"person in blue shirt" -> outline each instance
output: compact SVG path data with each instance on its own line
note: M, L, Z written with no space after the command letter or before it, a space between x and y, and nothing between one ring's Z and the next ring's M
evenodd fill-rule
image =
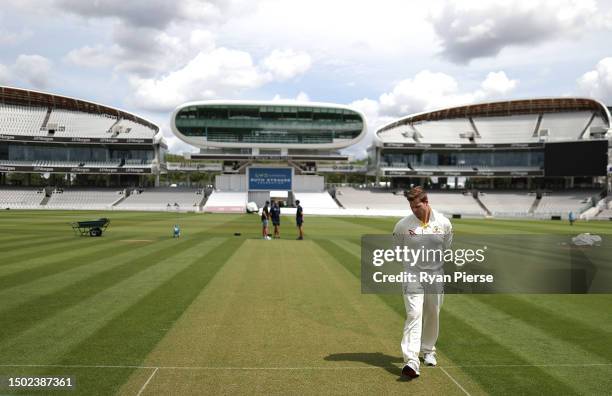
M274 228L274 232L273 237L276 239L280 239L280 212L281 214L280 208L278 202L277 202L273 200L272 205L270 211L270 215Z
M576 219L575 215L573 211L570 211L568 217L571 227L572 226Z
M181 234L180 228L178 224L175 224L173 228L173 238L180 238L180 232Z
M298 236L297 240L303 240L303 209L301 205L299 200L295 201L297 207L296 214L296 225L298 228Z

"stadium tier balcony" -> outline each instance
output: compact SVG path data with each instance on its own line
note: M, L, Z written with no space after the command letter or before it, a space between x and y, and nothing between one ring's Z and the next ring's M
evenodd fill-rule
M422 143L446 143L450 144L455 143L466 143L467 141L461 138L460 134L475 131L467 118L459 118L454 119L417 123L411 125L422 137L418 140Z
M484 204L494 217L525 217L530 215L529 212L536 199L535 194L507 192L480 192L479 197L480 201Z
M248 198L248 193L246 192L213 191L211 195L209 196L203 209L205 212L228 213L244 213L246 210L246 206Z
M113 137L123 138L140 139L152 139L156 134L158 132L146 126L127 119L122 119L124 120L119 121L114 128L114 133L111 132Z
M479 143L505 143L528 142L532 141L537 142L538 138L533 136L538 120L538 115L515 115L506 117L474 117L473 119L480 136Z
M71 189L65 188L63 189L54 191L44 207L46 209L84 210L108 210L112 208L113 204L121 200L124 196L122 191L106 189Z
M548 140L574 140L580 138L581 134L587 127L603 125L603 120L599 117L592 117L594 116L593 112L576 112L573 113L544 114L539 129L540 131L544 130L548 130Z
M309 213L316 214L317 209L339 209L337 204L329 194L328 192L294 192L294 199L299 200L303 205L307 205Z
M40 131L47 113L47 108L43 107L29 107L6 104L0 104L0 125L2 125L2 130L0 133L5 134L32 136L43 136L48 133L45 131Z
M40 208L40 204L45 197L44 191L40 189L29 188L0 188L0 209L36 209Z
M114 206L114 210L158 211L178 211L182 212L193 211L198 211L202 202L205 197L199 189L165 188L158 188L154 189L135 190L124 200Z
M57 126L54 133L55 136L70 137L84 137L107 138L109 129L117 120L116 118L108 115L78 112L60 109L52 109L47 125L48 129L51 125Z
M563 218L567 218L569 212L572 211L577 216L584 210L592 206L591 204L590 197L598 193L597 191L580 190L582 191L558 193L546 193L543 195L539 204L534 211L534 215L541 217L560 216Z

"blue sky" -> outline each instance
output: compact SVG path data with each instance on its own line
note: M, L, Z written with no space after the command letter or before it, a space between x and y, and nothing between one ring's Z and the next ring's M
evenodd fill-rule
M612 105L612 2L599 0L507 0L503 2L430 0L426 2L390 0L367 1L221 0L184 0L173 2L162 0L4 0L0 15L0 84L40 90L95 101L137 113L159 124L173 152L191 151L190 147L173 137L168 127L171 110L186 100L213 99L306 100L349 104L367 113L371 133L379 126L402 115L448 106L497 99L572 95L593 97ZM360 157L371 139L367 139L349 152Z

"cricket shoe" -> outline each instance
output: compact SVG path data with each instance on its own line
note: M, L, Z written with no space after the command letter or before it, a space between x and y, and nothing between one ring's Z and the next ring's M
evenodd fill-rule
M426 366L435 366L437 365L437 361L436 356L434 352L430 352L432 353L424 353L423 359Z
M407 377L413 379L419 377L420 373L419 374L418 363L411 361L404 365L404 366L402 370L402 376Z

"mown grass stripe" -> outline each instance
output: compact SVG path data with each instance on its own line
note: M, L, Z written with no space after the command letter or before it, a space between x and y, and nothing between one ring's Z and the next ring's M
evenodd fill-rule
M74 247L76 241L72 238L61 242L52 241L45 243L41 243L39 247L34 239L31 245L36 248L16 250L15 251L6 253L3 258L3 261L0 266L7 265L11 265L25 261L35 257L47 257L59 254L64 254L68 248ZM94 243L101 244L108 244L117 240L113 239L102 238L101 240L99 239L88 240L86 243L89 245Z
M137 302L67 354L58 364L114 364L118 363L140 365L149 353L167 332L168 324L175 322L212 279L218 271L241 246L245 239L230 238L215 249L210 251ZM129 377L133 370L126 370L102 377L94 374L81 378L81 385L87 389L96 389L96 394L105 395L115 393ZM49 374L60 372L62 370L51 370Z
M395 225L400 219L400 217L396 218L376 218L354 217L337 217L334 218L353 225L356 225L390 234L392 231ZM407 210L406 215L410 214Z
M9 235L4 235L0 236L0 250L5 249L3 248L9 247L13 244L20 244L18 245L27 244L31 244L32 242L30 238L24 238L23 235L15 235L13 232ZM56 236L52 236L47 239L59 239L63 237Z
M158 244L159 250L147 254L129 263L125 263L72 284L49 295L44 295L4 312L0 312L0 323L6 324L0 334L0 343L29 327L38 321L76 304L80 301L109 287L123 279L134 275L153 265L160 260L170 257L175 253L173 249L163 249L169 245L176 249L192 246L200 242L200 238L191 238L175 243L170 240Z
M41 278L53 275L79 267L92 264L101 261L105 261L117 255L143 247L143 246L136 247L128 244L124 244L109 250L110 242L102 245L92 246L88 249L72 250L68 256L61 256L55 260L48 261L44 259L44 264L5 275L0 276L0 291L4 289L16 287L20 285L35 281Z
M51 245L55 243L60 243L68 240L69 238L65 236L43 237L44 238L32 237L26 237L20 236L18 240L14 240L10 242L4 244L0 244L0 249L3 253L3 258L7 258L10 254L15 253L30 251L34 248L37 249L43 246Z
M523 321L528 324L548 334L552 337L559 339L571 344L576 345L593 354L601 357L607 361L612 363L612 333L595 328L580 321L578 317L574 317L573 320L568 320L568 318L515 297L511 295L496 295L489 298L480 298L479 301L491 307Z
M460 363L466 355L471 353L481 357L483 361L496 361L488 359L498 358L502 356L518 364L529 365L527 361L490 337L471 326L443 306L442 321L443 325L438 344L441 351L451 360ZM500 378L473 367L461 368L467 374L485 390L492 393L497 393L501 391L513 394L527 394L533 392L534 384L522 378L524 372L518 369L515 374ZM360 280L360 261L358 257L331 241L317 240L316 242L334 258L336 262L343 266ZM540 368L530 367L530 379L538 378L539 386L545 393L556 394L573 394L566 385ZM380 295L378 297L402 317L406 315L402 295ZM465 348L470 348L469 353Z
M123 280L93 296L84 300L73 306L37 323L2 345L0 349L0 361L6 360L6 357L15 356L12 360L22 363L37 362L54 362L108 323L108 322L142 298L210 251L217 248L226 238L204 239L198 244L190 248L176 250L174 255L129 278ZM130 260L130 256L122 258L122 261ZM40 342L45 336L47 341Z

